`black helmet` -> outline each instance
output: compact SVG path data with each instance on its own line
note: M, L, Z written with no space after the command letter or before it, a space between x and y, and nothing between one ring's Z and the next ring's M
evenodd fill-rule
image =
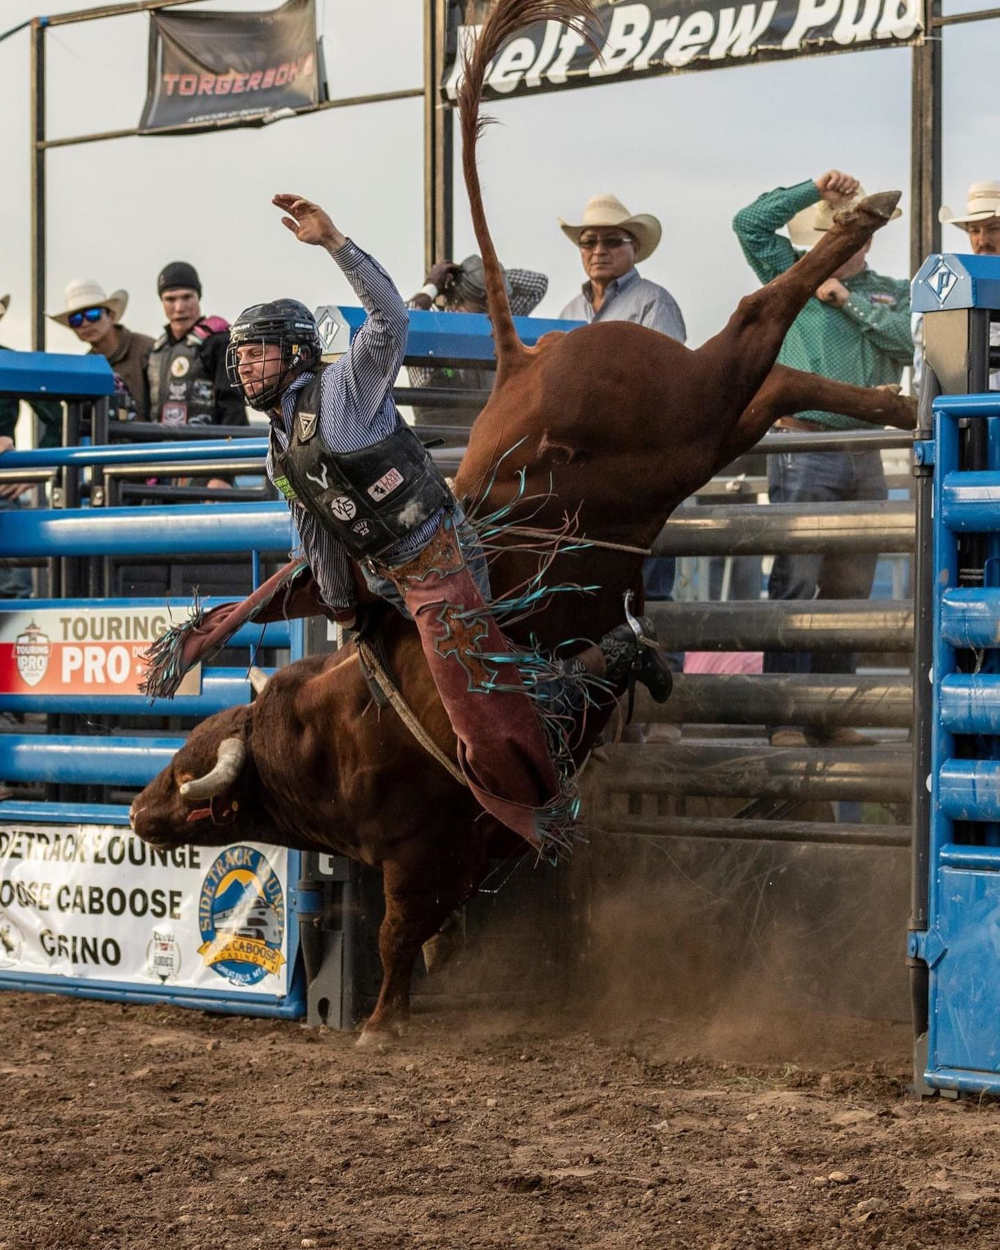
M266 411L275 404L295 373L318 362L322 353L322 345L315 318L305 305L294 299L280 299L248 307L240 314L231 328L226 363L230 384L242 394L246 403L257 410ZM278 372L266 379L266 384L248 394L239 376L238 348L252 343L265 344L274 343L280 347L280 366Z

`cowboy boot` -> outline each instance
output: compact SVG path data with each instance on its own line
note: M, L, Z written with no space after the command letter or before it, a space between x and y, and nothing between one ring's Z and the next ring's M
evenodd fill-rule
M656 631L652 621L649 617L633 618L639 628L626 621L603 636L596 645L589 647L571 662L577 671L584 671L604 677L616 685L624 687L634 678L645 686L656 703L663 703L669 698L673 685L671 672L656 643Z
M637 619L642 631L639 635L632 623L626 621L601 638L598 645L604 657L607 679L617 684L627 684L632 677L644 685L656 703L665 703L672 691L672 675L665 659L656 644L656 629L651 619L645 616Z

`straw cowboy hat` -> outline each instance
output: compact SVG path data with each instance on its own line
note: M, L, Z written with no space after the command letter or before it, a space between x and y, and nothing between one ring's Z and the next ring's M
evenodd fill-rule
M121 319L128 301L128 292L120 288L107 295L100 284L92 279L78 279L70 282L65 289L65 309L49 316L53 320L64 325L68 325L68 318L73 313L93 307L103 307L109 311L112 321L117 323Z
M795 247L809 249L821 240L826 232L832 228L834 215L843 205L833 205L827 201L822 200L800 211L788 221L787 228L790 240ZM865 197L867 193L860 185L849 203L854 203ZM892 213L890 220L895 220L901 216L901 210L897 208Z
M658 218L648 214L632 215L616 196L609 194L601 194L591 198L584 207L582 223L575 225L558 218L559 224L564 234L576 244L585 229L599 227L606 228L617 227L634 236L637 242L635 258L636 262L644 260L654 252L661 239L662 228Z
M5 315L9 307L10 299L10 294L8 293L0 297L0 320Z
M949 207L944 205L939 209L938 218L941 223L955 225L964 230L973 223L1000 216L1000 181L983 181L971 184L968 191L966 213L962 216L955 215Z

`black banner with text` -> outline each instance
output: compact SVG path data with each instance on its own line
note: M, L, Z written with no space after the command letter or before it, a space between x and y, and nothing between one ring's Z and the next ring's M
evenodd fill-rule
M258 123L283 110L315 106L320 98L315 9L315 0L289 0L280 9L264 12L157 12L151 13L147 97L139 129L144 132L164 130L210 128L221 124Z
M641 2L609 1L598 4L600 55L579 35L552 21L537 23L511 38L492 61L484 94L490 98L621 81L645 75L714 68L780 58L910 44L922 40L922 0L757 0L731 5L714 0L645 0ZM463 69L462 50L475 35L489 11L493 0L449 0L447 55L441 88L445 99L454 104Z

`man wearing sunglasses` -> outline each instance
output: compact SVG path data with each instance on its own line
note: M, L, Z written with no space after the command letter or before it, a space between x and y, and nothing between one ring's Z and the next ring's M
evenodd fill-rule
M678 304L666 288L640 276L635 264L649 258L659 245L663 228L657 218L648 214L631 214L615 195L603 194L590 198L577 225L558 219L562 231L578 248L586 279L579 293L560 312L561 319L587 322L602 321L632 321L685 343L686 327ZM672 601L677 561L672 557L655 557L646 560L642 569L647 600ZM683 660L679 654L670 656L671 666L678 671Z
M121 384L117 397L118 408L126 413L125 420L149 421L149 403L146 376L146 367L153 340L150 336L132 332L120 323L128 300L128 293L120 288L107 295L98 282L92 279L71 281L65 289L65 310L50 315L50 319L73 330L77 338L89 348L89 354L101 354L107 359L116 377L116 385Z
M631 321L666 334L683 343L686 339L686 328L679 306L665 288L639 275L635 265L651 256L659 244L662 231L659 220L650 214L631 214L616 196L604 194L591 198L585 207L580 225L559 220L562 231L579 249L582 266L587 277L579 294L566 304L560 315L563 319L581 321Z

